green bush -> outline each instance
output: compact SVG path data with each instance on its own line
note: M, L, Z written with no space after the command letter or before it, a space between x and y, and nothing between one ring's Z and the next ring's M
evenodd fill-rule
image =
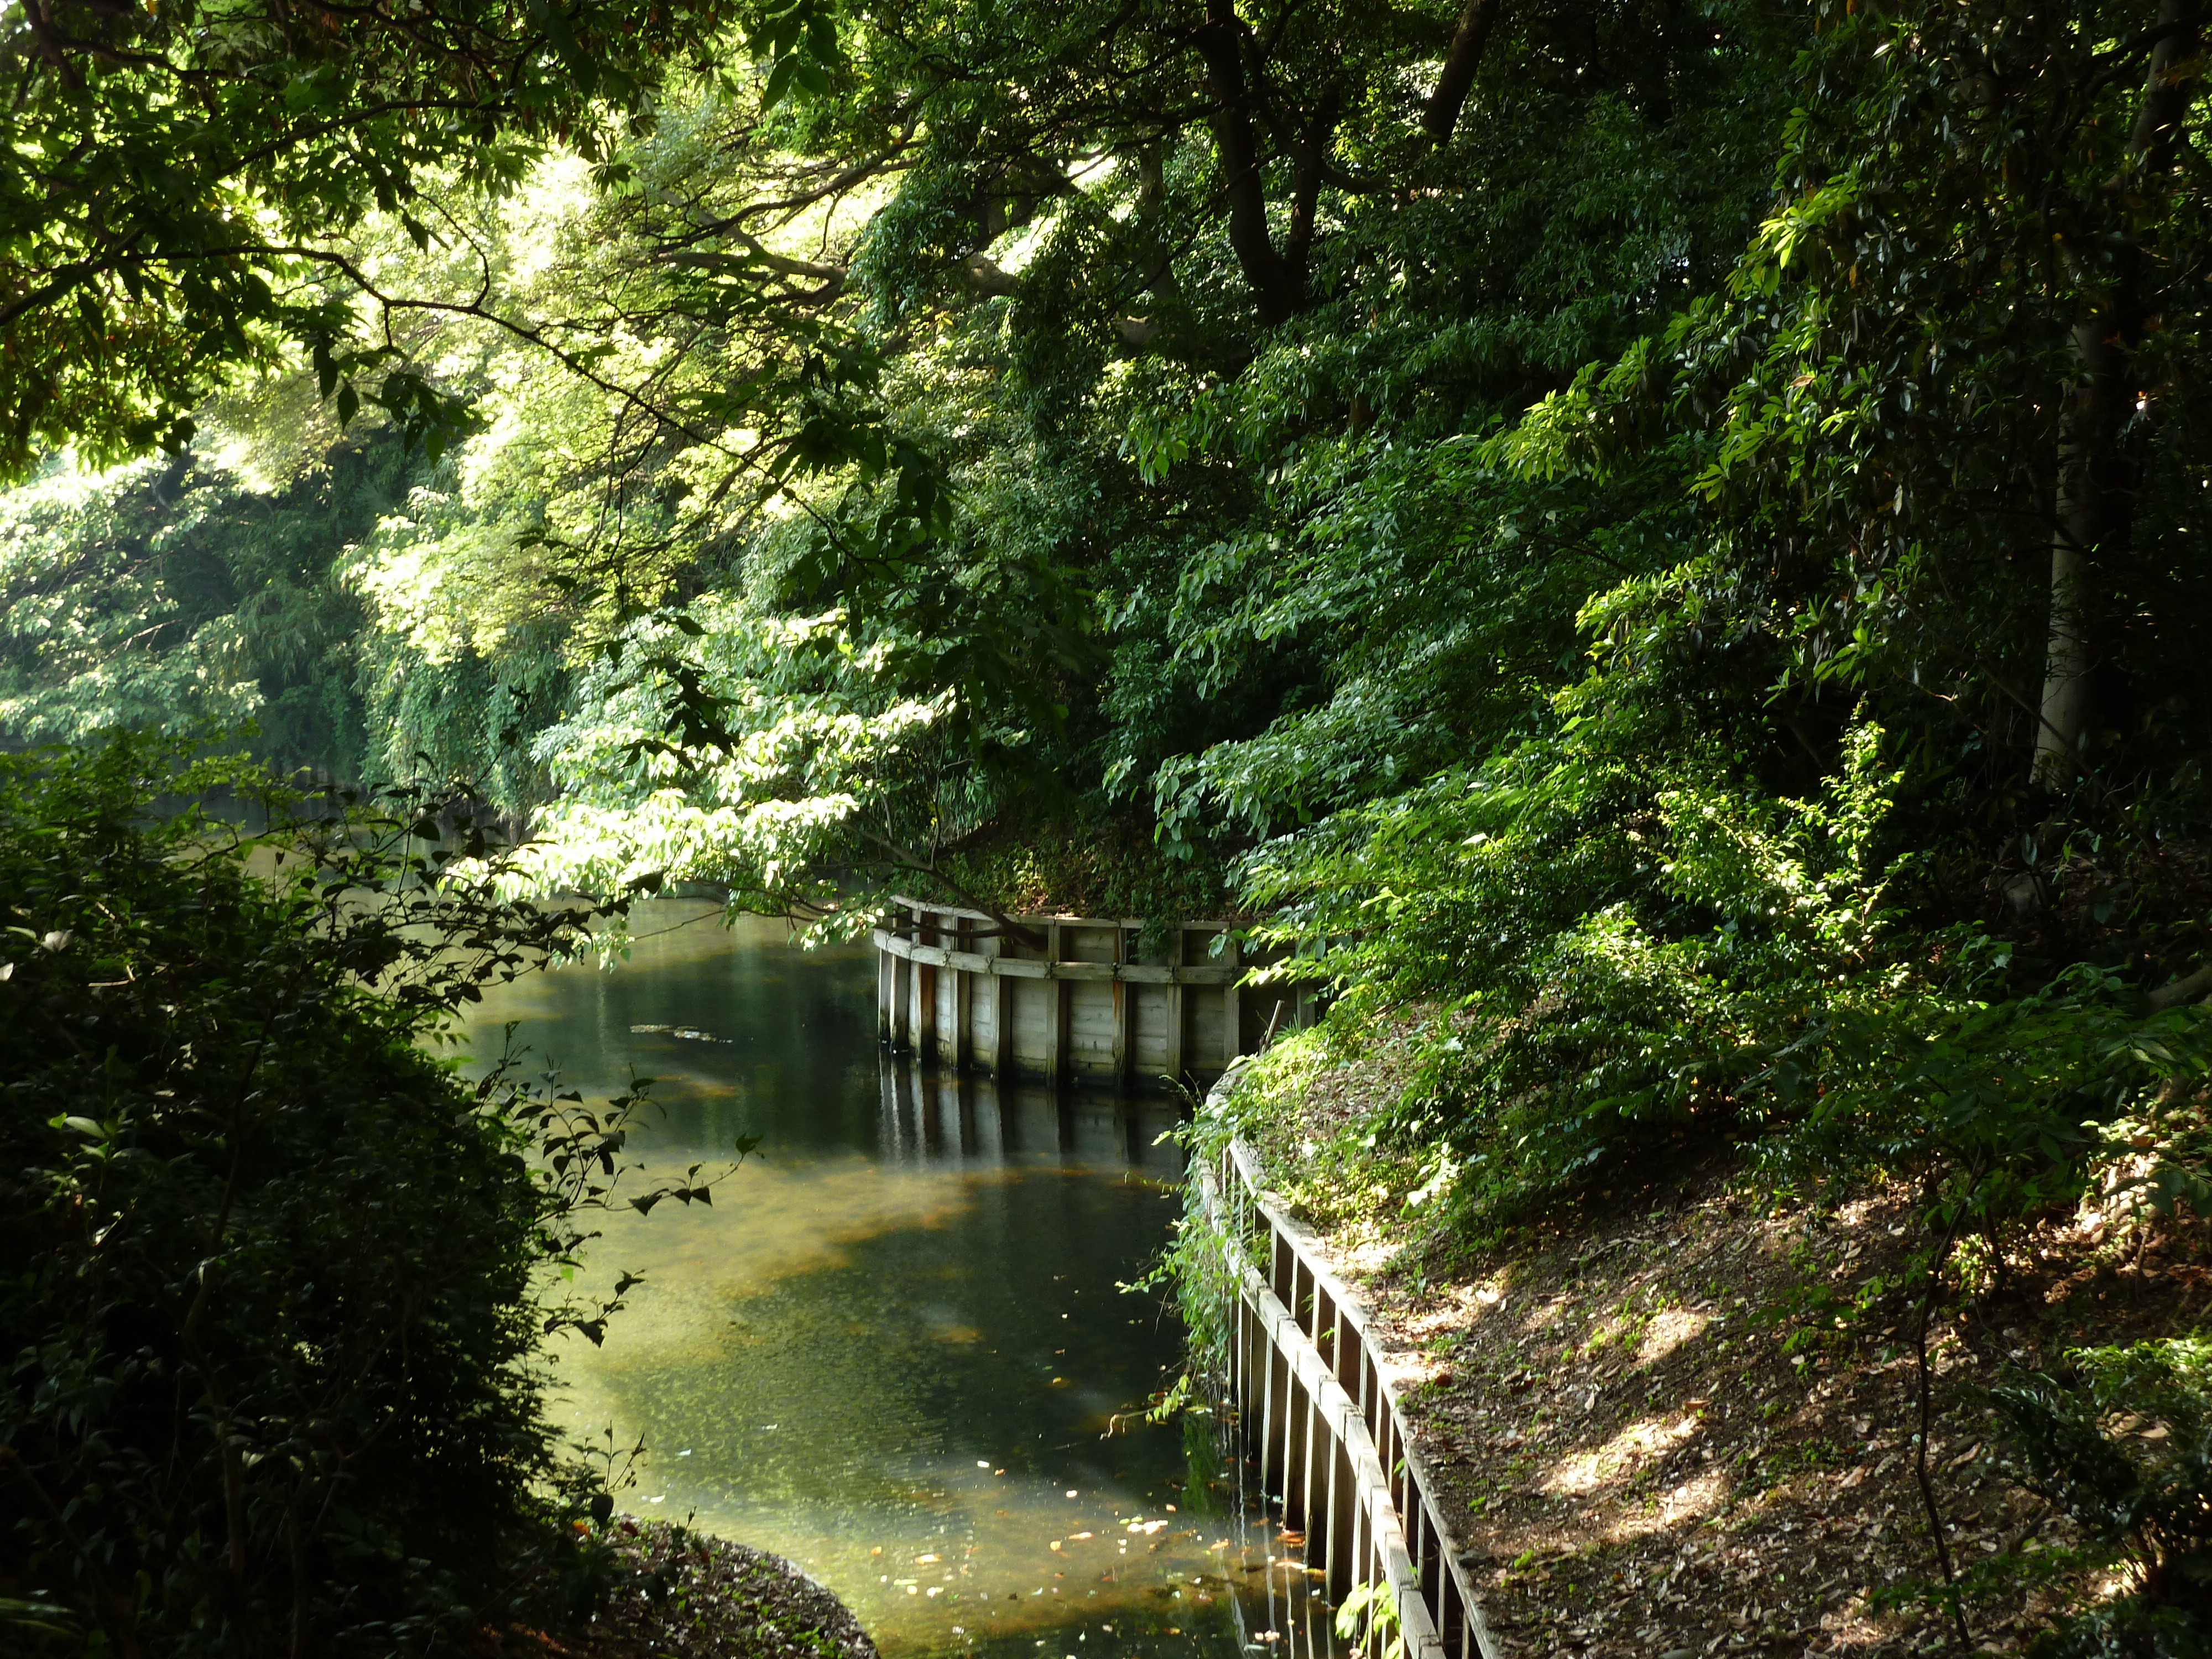
M465 802L415 803L398 819L349 814L251 837L191 811L158 820L152 806L223 783L282 816L286 804L234 765L182 768L174 749L129 740L88 756L52 751L0 757L0 1626L29 1645L125 1655L419 1651L489 1595L519 1549L550 1534L544 1493L562 1474L542 1405L538 1346L546 1332L576 1325L595 1338L608 1309L544 1304L538 1269L574 1251L580 1211L607 1200L629 1102L605 1117L513 1083L510 1069L470 1086L422 1041L487 979L514 976L573 939L587 914L507 907L449 876L453 859L488 854Z
M2054 1659L2183 1659L2212 1651L2212 1340L2193 1337L2074 1351L2071 1380L2025 1373L1993 1390L1994 1403L2027 1462L2026 1483L2077 1524L2096 1565L2122 1568L2125 1590L2064 1620L2039 1648Z

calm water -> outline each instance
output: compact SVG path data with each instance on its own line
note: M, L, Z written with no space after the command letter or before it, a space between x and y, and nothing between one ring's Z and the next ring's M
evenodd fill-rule
M1170 1104L934 1078L887 1062L874 1039L872 952L790 949L781 925L748 921L730 931L703 905L669 900L639 908L633 959L613 971L564 969L489 996L473 1024L479 1054L496 1051L501 1025L589 1100L647 1075L660 1106L632 1149L654 1166L726 1164L738 1136L760 1135L760 1152L714 1188L713 1207L611 1216L589 1261L592 1278L644 1274L600 1350L570 1337L557 1355L561 1414L576 1438L645 1447L619 1504L787 1554L846 1598L888 1655L1223 1656L1306 1650L1316 1614L1290 1602L1297 1576L1262 1516L1247 1512L1202 1418L1158 1427L1127 1418L1177 1371L1182 1333L1158 1295L1123 1292L1164 1244L1179 1204Z

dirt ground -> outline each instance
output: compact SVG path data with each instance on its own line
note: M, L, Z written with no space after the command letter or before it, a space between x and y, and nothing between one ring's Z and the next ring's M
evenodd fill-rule
M1718 1654L1854 1656L1933 1650L1953 1643L1948 1620L1911 1591L1941 1578L1917 1477L1917 1301L1907 1288L1889 1291L1850 1322L1836 1314L1875 1277L1896 1278L1913 1245L1905 1194L1873 1191L1832 1208L1778 1200L1741 1165L1711 1160L1605 1193L1516 1231L1509 1243L1438 1267L1438 1254L1382 1241L1383 1226L1312 1214L1338 1271L1364 1296L1450 1527L1465 1549L1493 1630L1509 1653L1681 1659ZM1966 1618L1976 1650L2018 1651L2079 1583L2060 1578L2030 1589L2029 1557L2069 1541L2062 1523L2020 1486L1979 1393L2007 1365L2042 1366L2067 1347L2191 1330L2212 1297L2212 1256L2201 1226L2155 1237L2123 1217L2087 1210L2026 1242L1990 1291L1930 1325L1929 1475L1956 1571L2010 1581L1975 1597ZM1387 1059L1311 1091L1306 1128L1327 1133L1392 1086ZM1274 1126L1263 1150L1283 1173L1315 1144L1295 1124Z

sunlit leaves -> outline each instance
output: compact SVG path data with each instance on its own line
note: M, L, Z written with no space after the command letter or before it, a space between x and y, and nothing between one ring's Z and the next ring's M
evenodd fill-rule
M943 757L936 731L951 701L903 698L884 678L885 652L857 649L840 615L775 623L719 605L676 622L641 626L617 665L595 665L575 686L576 713L540 737L538 752L562 787L562 799L539 814L536 840L516 866L538 890L613 890L648 873L672 881L714 880L766 911L835 908L837 868L882 860L921 826L913 820L929 805L913 783Z
M343 240L374 212L398 217L419 248L430 240L416 202L422 191L454 184L499 194L514 185L540 145L556 137L588 157L603 158L623 125L647 118L667 58L714 40L715 9L533 3L522 11L440 0L411 7L404 24L368 18L302 29L281 9L167 7L73 10L64 28L15 28L1 48L16 86L12 128L37 140L0 150L0 220L7 228L0 282L0 477L21 476L45 450L67 444L101 465L188 438L192 405L240 376L281 363L288 346L350 337L354 283ZM455 422L421 385L385 373L373 391L428 441L450 441Z

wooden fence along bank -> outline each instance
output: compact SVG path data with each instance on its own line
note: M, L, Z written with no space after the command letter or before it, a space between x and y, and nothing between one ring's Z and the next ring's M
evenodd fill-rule
M1265 1497L1298 1532L1321 1597L1285 1636L1279 1659L1319 1659L1344 1651L1330 1628L1331 1611L1365 1589L1370 1608L1358 1649L1368 1659L1499 1659L1461 1553L1407 1432L1394 1386L1371 1346L1359 1302L1321 1262L1309 1235L1265 1193L1256 1158L1234 1141L1214 1164L1195 1166L1207 1212L1231 1255L1234 1285L1228 1396ZM1018 934L984 913L900 898L878 931L879 1036L890 1047L956 1070L1126 1088L1164 1080L1210 1084L1280 1030L1307 1023L1314 1009L1309 988L1238 985L1251 963L1218 922L1171 929L1163 950L1143 956L1139 922L1060 916L1017 916Z
M1236 1285L1228 1390L1267 1497L1280 1504L1285 1525L1304 1532L1304 1563L1319 1571L1327 1601L1340 1605L1364 1586L1382 1606L1364 1621L1369 1659L1498 1659L1460 1549L1432 1497L1433 1486L1409 1443L1394 1388L1370 1346L1358 1302L1318 1261L1307 1234L1263 1192L1257 1160L1241 1142L1231 1142L1215 1167L1198 1168L1207 1211L1231 1254ZM1326 1629L1291 1632L1287 1659L1330 1653L1332 1633Z
M1236 1059L1262 1047L1273 1032L1305 1023L1311 1012L1310 991L1289 985L1249 987L1237 984L1254 963L1221 923L1191 923L1169 931L1163 946L1146 954L1140 922L1057 915L1017 916L1018 933L981 912L900 898L872 939L878 951L878 1036L889 1047L959 1071L981 1070L995 1077L1142 1089L1184 1080L1203 1088Z

